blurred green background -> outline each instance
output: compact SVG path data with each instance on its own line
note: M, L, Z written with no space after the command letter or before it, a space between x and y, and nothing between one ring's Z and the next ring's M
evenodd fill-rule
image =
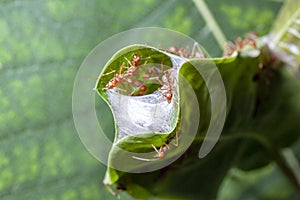
M72 101L71 97L74 79L82 61L97 44L116 33L136 27L155 26L164 27L179 31L190 36L196 40L213 56L220 56L222 51L204 20L192 0L117 0L113 1L102 0L0 0L0 160L0 199L116 199L102 186L102 181L106 168L91 156L81 143L74 127L72 115ZM279 9L283 1L261 0L250 1L246 0L206 0L208 7L228 40L231 40L250 31L254 31L263 35L268 33ZM246 173L235 170L231 171L220 192L219 199L255 199L272 197L272 192L281 189L286 197L293 197L293 191L275 165L270 165L265 168L256 172ZM128 195L121 193L122 199L131 199Z

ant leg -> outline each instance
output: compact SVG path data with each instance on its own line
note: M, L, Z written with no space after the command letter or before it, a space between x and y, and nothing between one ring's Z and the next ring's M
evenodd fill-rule
M119 85L120 86L121 84L122 87L117 87L118 92L119 90L125 93L126 93L127 89L126 91L126 87L123 82L119 82L118 86Z
M135 92L139 90L144 86L145 86L144 82L137 80L137 82L136 80L134 84L138 87L137 88L133 88L133 90L130 94L131 97Z
M156 80L159 84L163 85L163 83L160 79L159 77L151 77L147 79L150 80Z
M128 58L124 56L124 58L128 63L131 67L135 67L135 65L133 65L133 64Z
M177 131L175 137L175 143L171 143L175 146L178 147L179 143L179 131Z
M199 43L195 42L193 45L192 51L191 54L192 59L193 57L200 58L205 58L205 55L201 49L199 45Z
M153 149L158 153L160 153L160 151L152 144Z
M144 58L143 57L141 52L139 51L141 50L137 50L139 54L140 58L140 60L146 60L151 58L151 57L148 52L147 50L147 52L148 56ZM145 65L147 61L143 64Z
M154 66L150 66L150 68L149 66L147 70L146 68L146 72L143 77L144 78L150 80L157 80L161 85L162 83L159 79L159 77L152 77L151 78L152 74L156 74L157 76L159 74L161 70L158 68Z
M155 150L155 151L158 153L154 156L159 159L163 159L165 155L165 152L167 148L169 149L168 145L166 144L163 145L163 147L162 145L158 151L155 146L152 144L152 146Z
M166 149L170 149L169 145L166 143L163 145L168 148Z
M112 71L101 75L101 78L103 76L107 76L108 75L116 72L116 70L112 70ZM99 79L99 78L98 77L98 79Z
M144 158L133 156L131 157L137 160L145 161L149 162L158 160L161 158L156 158L150 159Z
M105 183L103 183L106 188L111 194L119 199L120 199L120 197L119 193L113 190L110 185L109 185Z
M145 58L151 59L151 51L150 54L148 48L146 48L146 52L148 56L148 57Z
M160 74L162 74L162 73L164 70L164 63L163 65L164 61L164 57L163 57L161 62L161 66L159 72L158 70L156 71Z
M196 46L199 50L199 46L197 42L196 41L193 45L192 52L191 53L191 57L194 57L196 50Z
M133 156L131 157L137 160L146 161L150 162L148 161L155 161L161 159L161 158L156 155L160 155L162 152L161 148L159 151L152 143L152 145L153 149L158 153L154 156L157 158L147 159L148 158L135 157L137 156Z
M147 73L145 73L144 78L148 78L151 77L152 73L158 73L158 69L156 67L152 66L148 68Z
M123 67L125 67L124 61L120 67L119 71L119 75L121 75L123 70Z

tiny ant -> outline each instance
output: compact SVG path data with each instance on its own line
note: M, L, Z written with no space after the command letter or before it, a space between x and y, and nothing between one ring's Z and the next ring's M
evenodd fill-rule
M229 42L227 42L224 47L223 57L224 56L231 56L234 52L235 51L239 51L243 49L244 48L249 45L250 46L256 49L257 47L256 41L255 40L257 37L258 36L254 33L250 33L246 35L244 41L241 37L237 37L234 42L235 43Z
M136 95L140 96L144 95L147 90L147 85L145 84L145 80L154 80L158 82L162 86L158 89L161 93L166 99L168 103L172 103L171 102L173 96L172 89L172 84L170 78L170 71L164 71L164 66L162 60L161 67L149 66L151 67L141 67L141 62L142 58L133 52L131 60L124 56L125 62L123 62L118 71L114 70L105 74L102 74L102 76L106 76L110 74L114 73L114 75L105 86L102 90L112 89L116 87L122 91L127 93L131 96ZM140 77L138 73L140 70L138 69L144 69ZM125 66L126 61L130 66ZM148 63L145 61L144 65ZM194 49L193 52L194 55ZM121 87L118 86L121 85Z
M124 61L120 67L119 72L120 73L116 73L116 70L114 70L105 74L101 75L103 76L110 75L108 74L115 73L114 77L109 81L103 89L103 90L112 89L115 87L117 87L120 82L124 80L129 83L129 84L133 82L130 78L126 78L135 76L136 72L138 68L137 66L140 64L141 58L141 57L135 54L132 54L132 57L133 61L129 61L124 55L125 60L129 63L130 67L125 67L124 63ZM134 84L140 87L144 85L145 84L138 82L140 81L135 81ZM123 68L128 68L123 72L122 74ZM131 93L131 94L132 95L134 92Z
M143 161L154 161L159 160L164 158L166 150L169 149L169 146L166 144L160 147L159 150L152 144L152 148L156 151L156 155L155 153L154 158L150 159L144 158L133 156L132 157L132 158Z
M170 46L166 51L170 53L172 53L179 56L191 59L192 58L204 58L206 57L204 53L202 51L198 43L196 41L193 45L193 46L191 54L187 53L188 49L188 47L184 48L179 48L175 46Z
M159 88L159 90L162 94L166 98L168 103L172 103L171 102L173 96L172 89L172 85L170 79L170 71L166 70L164 73L166 74L163 76L163 80L166 84Z
M164 158L165 156L166 151L170 149L169 144L168 146L169 141L166 142L168 143L166 143L159 148L159 151L152 143L152 147L156 152L156 153L152 159L144 158L133 156L132 157L132 158L143 161L154 161L159 160ZM179 132L176 132L176 143L173 145L177 147L178 145L178 138Z
M115 87L119 84L120 81L124 79L124 74L123 76L122 72L124 65L124 64L123 62L119 70L119 74L114 70L108 73L101 75L103 76L110 75L108 74L115 73L114 77L109 81L103 89L104 90L111 89Z
M133 60L131 63L128 59L128 57L127 59L124 55L125 60L127 61L130 66L130 68L129 66L125 72L124 71L124 76L134 76L138 68L139 67L137 67L140 62L140 57L136 56L138 55L133 54L132 56Z

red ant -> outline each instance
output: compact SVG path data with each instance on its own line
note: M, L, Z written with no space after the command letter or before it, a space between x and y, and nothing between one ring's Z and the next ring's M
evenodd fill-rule
M162 61L160 69L159 67L151 66L150 67L146 66L143 68L146 72L143 74L143 78L149 80L156 80L159 84L163 85L163 82L161 80L161 74L163 74L164 68L163 61ZM137 84L137 82L135 83L138 88L139 92L138 95L142 96L146 91L147 90L147 86L143 83L145 82L139 81L141 82ZM134 93L136 91L135 89ZM152 75L154 74L155 76Z
M118 86L118 85L121 81L125 80L129 83L132 83L133 81L126 77L130 77L134 76L138 68L137 66L140 64L141 59L142 58L135 54L132 54L132 59L134 60L130 62L124 55L125 60L129 63L130 67L125 67L123 62L121 66L120 65L119 73L116 73L116 70L114 70L108 73L101 75L103 76L110 75L108 74L115 73L114 77L109 81L103 89L104 90L111 89ZM138 86L140 87L144 85L141 81L135 81L134 83ZM126 69L122 74L123 68L128 68ZM131 93L131 94L132 95L134 92Z
M206 57L204 53L202 51L198 43L196 41L193 46L191 54L188 54L187 52L188 47L187 46L184 50L184 48L180 48L180 49L175 46L173 46L169 47L166 51L182 57L191 59L192 58L204 58Z
M166 98L168 103L172 103L171 102L173 96L172 89L173 87L170 80L170 72L171 71L167 70L164 72L165 74L163 78L163 80L166 84L166 85L164 84L163 86L159 88L159 92L160 90L162 94Z
M119 74L115 72L117 71L115 70L114 70L105 74L102 74L102 76L104 76L108 75L112 73L115 73L114 77L110 80L102 90L112 89L113 88L118 86L116 85L118 85L120 81L124 79L124 74L122 74L123 66L124 68L124 63L121 64L123 65L121 65L119 70Z
M234 43L230 42L227 42L225 45L224 49L223 56L230 56L236 51L240 51L244 48L249 45L254 48L257 48L257 45L255 40L257 37L258 36L254 33L250 33L246 35L244 40L240 37L236 38Z
M103 90L112 89L116 87L120 84L125 88L124 82L125 80L133 90L128 94L131 96L135 94L142 96L147 91L147 87L145 83L140 80L136 80L137 78L137 73L140 68L141 57L135 54L132 54L132 62L124 56L124 58L130 66L128 67L125 66L123 62L121 66L118 73L114 70L101 76L105 76L110 74L115 73L114 77L107 83ZM159 82L162 86L157 90L161 91L162 95L166 97L168 103L172 103L171 102L173 96L172 89L172 85L170 79L170 75L168 70L164 71L164 67L162 63L161 68L153 66L147 68L143 68L148 71L143 75L144 79L151 80L155 80ZM153 73L158 76L151 77ZM165 74L163 77L159 77L164 73ZM133 83L137 88L132 87ZM135 80L132 80L131 77L136 78ZM123 72L122 72L125 67L127 69ZM122 89L120 90L127 91L126 89Z
M134 59L130 62L125 56L124 58L126 59L130 66L124 73L124 77L129 77L127 76L133 77L131 76L136 76L136 74L139 68L138 65L140 65L141 57L137 56L136 54L132 54L132 59ZM147 90L147 86L145 85L143 81L137 80L134 82L134 84L139 88L133 90L130 94L132 96L135 92L139 90L138 96L139 95L143 95L143 93ZM129 83L133 83L131 79L127 79L128 84ZM145 65L147 64L147 60L144 64Z
M142 158L140 157L133 156L131 157L138 160L147 161L154 161L159 160L163 158L164 158L166 150L169 149L169 146L166 144L160 147L159 150L152 144L152 148L156 151L156 154L155 154L153 159Z
M140 63L141 58L135 54L132 55L133 61L130 62L124 55L125 60L128 62L129 66L130 65L124 73L125 76L134 76L137 70L138 70L138 66Z
M156 155L155 153L154 158L150 159L144 158L133 156L132 157L132 158L143 161L154 161L162 159L165 157L165 154L168 148L169 150L170 148L168 144L169 142L168 140L166 143L159 148L159 151L152 143L152 148L156 151ZM180 131L176 132L176 143L173 143L174 146L178 147L179 141L178 143L179 132Z

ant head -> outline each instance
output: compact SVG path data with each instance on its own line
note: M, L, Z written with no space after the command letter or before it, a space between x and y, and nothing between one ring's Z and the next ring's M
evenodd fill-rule
M133 53L132 55L133 63L136 65L140 64L141 58L135 54Z
M165 94L166 100L167 98L168 103L170 103L172 99L172 94L173 93L169 92Z

